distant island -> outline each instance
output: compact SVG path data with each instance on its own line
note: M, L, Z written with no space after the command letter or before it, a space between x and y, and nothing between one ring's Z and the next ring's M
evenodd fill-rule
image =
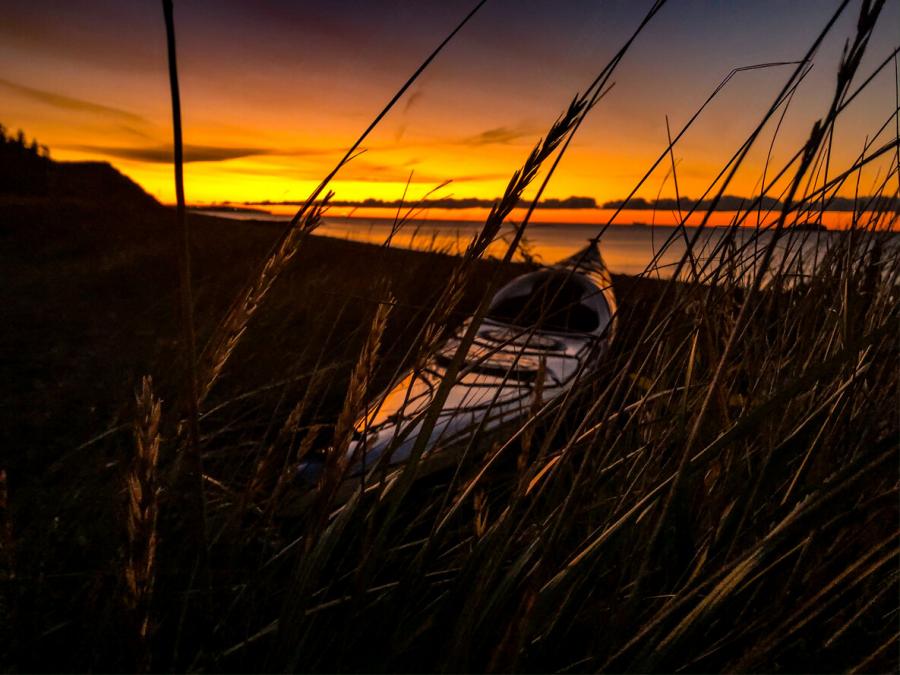
M563 199L551 198L541 200L535 207L539 209L575 209L580 210L603 209L623 209L639 211L683 211L692 210L704 211L713 206L711 200L696 200L683 196L680 201L669 198L650 200L639 198L612 200L599 204L593 197L571 196ZM454 209L491 208L497 200L476 198L448 198L450 197L417 201L387 200L370 198L362 200L332 200L330 204L337 207L394 209L414 206L418 208ZM835 212L853 212L857 211L888 212L900 210L900 197L876 197L861 196L857 198L834 197L824 203L824 210ZM202 208L225 210L237 210L243 207L268 206L301 206L306 202L299 200L273 201L222 202L222 206L206 206ZM723 195L715 205L714 211L743 211L753 204L756 198L731 195ZM783 205L780 200L765 196L756 207L767 211L780 209ZM518 207L528 207L531 203L526 200L519 200Z
M332 206L364 208L393 208L415 206L427 208L456 209L489 208L498 200L473 198L442 198L417 201L387 200L370 198L363 200L333 200L329 202ZM598 209L597 201L593 197L571 196L564 199L549 198L540 201L535 208L550 209ZM281 201L265 201L247 201L240 203L249 206L302 206L306 202L297 200ZM517 206L522 207L530 207L530 201L520 199Z
M243 206L233 205L229 203L217 204L195 205L189 206L188 209L192 211L202 212L206 211L236 213L261 214L269 214L270 212L264 209L247 206Z
M705 211L712 207L712 200L696 200L683 196L680 201L670 198L648 200L641 198L631 198L626 204L625 200L612 200L603 203L601 208L606 209L650 210L669 211L694 209L698 211ZM843 197L834 197L824 203L824 211L841 212L870 211L872 212L897 211L900 207L900 197L877 197L861 196L855 199ZM723 195L715 205L715 211L742 211L748 209L759 197L746 197L731 195ZM769 197L763 197L753 210L761 208L765 211L783 208L783 203L777 199Z

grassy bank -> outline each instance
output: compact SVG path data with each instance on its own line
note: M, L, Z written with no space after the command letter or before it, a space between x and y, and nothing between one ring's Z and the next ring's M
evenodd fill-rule
M2 264L10 273L1 293L6 327L2 339L3 365L2 446L19 593L9 658L25 667L88 666L96 656L78 653L85 645L85 629L111 608L85 606L89 585L118 579L124 540L123 483L133 450L134 395L144 374L154 374L155 393L167 405L177 400L181 367L177 315L172 311L177 295L177 274L171 253L174 239L171 210L129 202L100 206L88 200L31 198L6 199L2 219ZM310 373L318 373L315 401L301 423L323 428L323 442L341 409L347 382L378 302L393 297L393 306L372 388L386 385L455 267L455 259L444 255L380 247L315 236L311 238L245 339L211 400L202 427L209 446L208 462L244 476L259 458L244 449L248 438L266 437L310 384ZM196 310L201 340L206 340L237 289L274 241L278 226L191 215L196 271ZM474 271L448 324L453 326L474 308L485 280L499 265L486 260ZM650 299L657 284L619 277L616 286L636 303ZM501 278L510 278L528 268L514 263L501 270ZM91 643L89 654L107 649Z
M828 669L835 658L859 658L858 640L875 647L890 634L896 562L890 551L896 536L896 340L896 291L871 275L871 253L852 259L854 271L763 294L691 457L680 456L725 334L739 307L742 290L616 277L621 331L600 377L584 383L565 410L550 409L526 443L514 443L485 476L478 470L498 446L481 446L457 474L442 474L414 486L395 510L371 496L343 508L324 532L317 524L320 504L284 520L269 499L297 452L327 445L379 300L394 299L372 376L372 392L388 382L459 263L452 257L311 237L283 276L208 401L202 418L210 577L201 582L194 566L195 522L176 483L161 494L156 584L146 645L136 643L123 568L128 568L126 483L134 455L135 390L148 372L165 416L177 404L179 364L170 211L160 208L123 210L30 201L4 208L4 264L16 272L4 289L6 370L4 446L14 578L6 580L7 663L19 668L128 668L148 644L152 662L221 669L298 668L306 670L428 668L555 668L604 655L614 664L666 669L683 662L710 669L732 666L741 644L747 656L769 642L786 669ZM206 340L239 284L278 234L272 226L194 216L198 332ZM448 326L472 311L497 264L486 260L473 271ZM163 418L162 468L172 466L176 420ZM647 331L647 320L664 293L670 293L664 319ZM661 500L679 470L683 478L670 502ZM506 279L526 268L512 264L499 273ZM288 437L282 426L302 402ZM755 663L773 664L765 650ZM812 652L809 640L830 649Z

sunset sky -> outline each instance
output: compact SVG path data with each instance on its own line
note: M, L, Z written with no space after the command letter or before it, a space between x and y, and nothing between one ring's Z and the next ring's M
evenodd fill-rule
M473 0L287 2L220 0L189 0L175 3L187 157L186 190L189 202L303 199L420 62L474 4ZM344 170L333 184L339 199L398 199L412 171L411 197L417 197L444 180L454 180L441 196L493 198L575 93L588 84L639 22L650 2L571 0L491 0L440 56L365 144L367 152ZM71 3L32 0L5 6L0 27L0 122L48 145L57 160L107 160L164 202L172 201L171 124L162 11L159 2L82 0ZM838 5L835 0L777 1L670 0L635 44L615 74L615 86L584 125L546 196L590 195L600 202L625 196L666 143L665 115L677 130L732 67L800 58ZM788 67L739 75L676 150L681 193L697 197L766 109L791 72ZM858 7L853 2L820 52L786 119L774 153L776 163L793 152L831 100L836 65L844 39L852 34ZM891 66L857 102L837 126L834 166L846 165L895 108L895 74ZM869 73L900 42L900 0L890 0L860 72ZM729 193L751 194L760 174L772 132L768 133ZM659 192L666 170L660 170L639 194L651 199Z

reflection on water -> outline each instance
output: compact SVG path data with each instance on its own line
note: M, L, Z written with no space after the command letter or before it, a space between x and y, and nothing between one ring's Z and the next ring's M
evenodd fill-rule
M643 273L656 257L654 276L669 277L686 252L686 241L692 240L698 230L689 226L684 232L672 226L614 226L606 229L601 238L601 251L608 266L613 272L633 275ZM601 231L598 226L574 224L532 224L526 231L525 250L543 263L552 263L571 255L584 246L586 241ZM461 253L478 231L478 224L464 222L429 223L407 226L392 238L392 245L419 250L439 250L451 253ZM386 240L391 230L391 221L370 219L329 218L319 231L323 235L381 244ZM821 255L829 243L841 234L837 232L797 231L791 237L783 236L778 248L783 254L790 244L789 261L801 261L806 270ZM729 232L724 228L707 228L700 235L693 249L697 266L702 267L712 255L720 256L722 239ZM740 255L746 269L757 258L770 235L764 233L754 245L752 228L736 232L734 247L748 246ZM505 253L512 230L512 226L505 228L500 240L494 242L488 250L489 255L500 257ZM782 262L777 255L774 264Z
M697 229L689 226L682 232L670 225L651 226L613 226L606 229L601 238L601 251L608 266L613 272L625 274L640 274L656 259L654 274L663 277L670 276L686 250L686 241L693 238ZM479 230L480 223L469 221L429 220L408 223L391 238L392 246L420 250L434 250L455 254L462 252ZM524 250L540 262L549 264L571 255L585 245L586 241L602 230L596 225L573 223L531 223L526 232ZM385 218L352 218L328 216L317 232L321 235L383 245L391 233L393 220ZM790 237L783 237L779 247L783 253L790 242L790 259L799 259L807 269L840 233L832 231L797 231ZM725 228L712 227L702 231L693 250L698 268L708 261L727 232ZM500 257L505 253L514 226L510 225L504 227L500 237L488 250L489 255ZM753 229L743 228L736 233L734 244L737 248L753 240ZM240 213L222 213L218 215L242 219L261 219L260 214ZM741 256L748 262L754 258L754 243L750 244ZM758 253L770 236L764 233L755 244ZM266 218L272 220L290 220L288 216L277 215ZM895 233L888 236L896 246L900 237Z

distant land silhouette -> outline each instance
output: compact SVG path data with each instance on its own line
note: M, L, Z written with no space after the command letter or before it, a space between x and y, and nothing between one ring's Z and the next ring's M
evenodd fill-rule
M633 198L625 205L625 200L611 200L598 204L594 197L572 196L564 199L546 199L539 202L536 208L547 209L614 209L675 211L679 208L683 211L696 208L701 211L709 209L712 204L711 200L696 200L683 196L679 202L670 198L651 200ZM491 208L496 200L472 198L446 198L432 199L415 202L396 200L369 199L360 200L331 200L331 206L366 208L396 208L406 206L414 206L424 208L454 209ZM873 211L895 211L900 209L900 197L875 197L861 196L856 199L844 197L835 197L825 202L825 210L834 212ZM715 206L716 211L742 211L752 204L756 198L731 195L724 195ZM301 206L306 202L297 200L278 201L262 200L263 201L221 202L221 208L233 208L237 205L252 206ZM762 210L775 210L783 207L781 200L765 196L761 201ZM529 207L530 202L520 199L518 206Z
M420 206L430 208L457 209L480 208L491 208L496 200L473 198L442 198L417 201L385 200L369 198L364 200L333 200L329 202L332 206L371 208L395 208L405 206ZM543 200L537 204L537 208L554 209L592 209L599 208L596 201L593 197L572 196L564 199L558 199L552 198ZM250 206L303 205L306 201L265 201L247 201L241 203ZM519 200L519 207L526 207L530 205L529 201ZM233 202L223 202L227 205Z
M160 203L133 181L106 162L59 162L52 160L48 148L33 140L29 143L21 130L14 136L9 136L5 127L0 124L0 198L39 198L62 202L79 202L95 204L115 204L138 208L161 208Z
M900 205L900 199L887 197L874 198L867 196L860 196L856 199L843 197L834 197L824 202L825 210L837 212L851 212L859 210L870 211L888 211L897 210ZM676 199L666 198L651 200L640 198L632 198L624 208L632 210L657 210L668 211L681 209L683 211L695 208L700 211L708 210L712 205L711 200L695 200L683 196L679 203ZM730 195L723 195L716 205L714 210L723 211L735 211L747 209L759 197L745 197ZM759 203L763 210L773 210L781 208L783 204L780 200L764 196ZM624 206L624 200L611 200L603 203L602 209L616 209ZM815 202L817 206L821 202Z

